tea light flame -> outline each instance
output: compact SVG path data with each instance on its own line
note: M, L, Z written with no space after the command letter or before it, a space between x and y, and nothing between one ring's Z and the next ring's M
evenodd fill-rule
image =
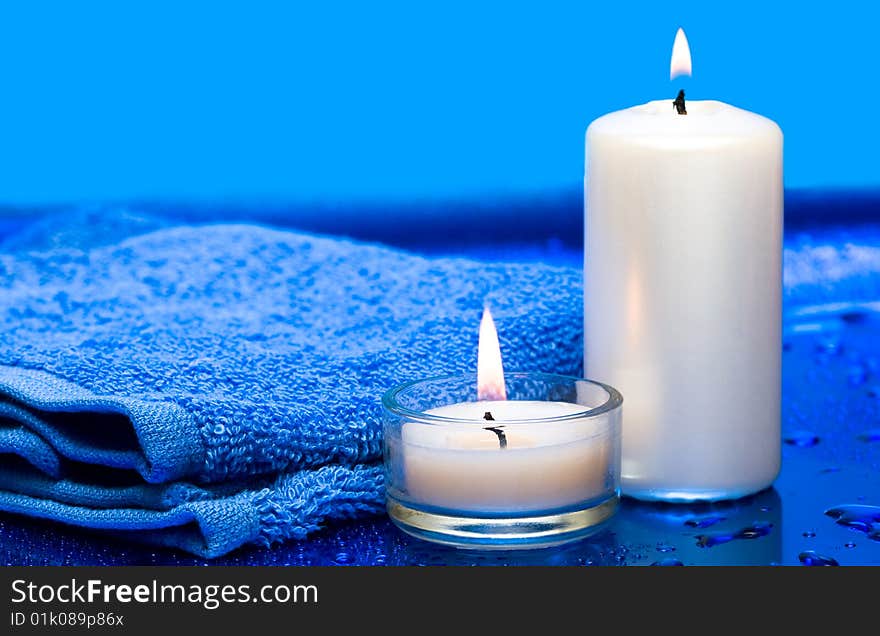
M494 321L487 306L484 310L480 324L477 367L477 388L478 400L506 400L506 393L500 345Z
M670 74L670 81L680 76L686 76L690 77L692 74L692 64L691 55L688 42L685 34L682 28L679 28L675 36L671 57Z

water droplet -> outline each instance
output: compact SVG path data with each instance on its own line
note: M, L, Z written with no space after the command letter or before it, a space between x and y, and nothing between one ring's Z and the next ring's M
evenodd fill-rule
M854 548L856 547L856 543L852 542L848 542L844 544L844 547L849 548Z
M829 337L825 337L817 340L816 345L816 350L820 352L833 355L841 353L843 349L841 342L837 338Z
M789 351L792 349L792 345L790 342L784 341L783 344L783 351Z
M784 442L790 445L804 448L816 446L819 443L820 439L817 435L811 432L802 430L792 432L784 437Z
M806 566L839 566L839 563L833 558L819 554L811 550L802 552L799 555L799 559L802 564Z
M653 566L684 566L683 562L678 559L674 558L666 558L656 561L651 564Z
M773 524L766 522L756 522L734 533L718 533L696 536L696 546L707 548L726 543L732 541L742 539L755 539L766 536L772 531Z
M335 557L335 562L341 564L346 564L351 562L351 556L346 552L339 552Z
M860 386L866 382L868 377L868 371L863 365L852 365L847 372L847 381L850 386Z
M858 435L858 439L864 442L875 442L880 441L880 428L876 429L870 429Z
M837 524L865 533L869 539L880 541L880 506L854 504L837 506L826 510L825 514L835 519Z
M802 533L802 536L806 538L814 538L817 534L813 531L806 531Z
M750 539L759 538L768 535L772 529L773 525L772 523L764 522L756 522L751 526L749 526L738 532L735 538Z
M866 312L857 310L849 311L840 314L840 318L844 323L851 324L857 324L865 322L868 318L868 314Z
M762 512L768 512L772 510L772 507L768 506L762 506L758 509Z
M705 517L690 519L684 522L685 526L696 528L706 528L726 520L726 517L720 516L708 516L710 517Z
M677 549L674 546L666 544L658 544L656 548L657 552L666 553L673 552Z

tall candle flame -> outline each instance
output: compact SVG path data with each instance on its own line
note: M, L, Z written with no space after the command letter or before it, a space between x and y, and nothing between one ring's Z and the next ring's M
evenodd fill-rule
M487 306L483 313L479 330L478 358L477 365L477 391L479 400L506 400L506 392L500 346L494 320Z
M688 42L685 34L682 28L679 28L675 36L672 52L670 70L670 81L680 76L692 76L692 66L691 55Z

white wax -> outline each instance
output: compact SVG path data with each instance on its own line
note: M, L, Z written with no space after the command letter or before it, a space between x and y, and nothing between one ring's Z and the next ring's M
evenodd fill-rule
M545 511L573 506L600 497L613 488L614 441L608 433L607 414L558 422L529 422L524 420L565 416L586 411L589 407L572 403L535 401L484 401L454 404L430 410L428 414L450 418L480 420L487 410L492 413L495 421L434 424L407 421L401 429L401 447L405 496L410 502L455 511L484 513ZM501 448L498 435L483 427L502 425L508 446Z
M622 491L644 499L717 499L741 496L771 485L780 467L781 299L783 191L782 176L782 133L774 121L717 101L688 101L686 115L676 115L670 100L661 100L603 116L590 125L586 137L585 215L585 366L587 376L613 385L622 392L628 409L623 427Z

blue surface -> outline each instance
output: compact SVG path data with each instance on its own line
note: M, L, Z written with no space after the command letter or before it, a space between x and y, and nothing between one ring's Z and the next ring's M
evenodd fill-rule
M880 360L880 314L849 306L829 314L813 315L808 320L792 319L787 322L785 362L785 432L788 439L799 439L797 433L805 427L820 440L813 446L784 445L783 471L774 488L744 500L722 504L688 506L638 503L627 499L609 526L591 539L559 548L528 552L486 553L457 550L428 544L401 534L385 517L330 527L305 541L292 541L270 549L247 548L222 558L206 562L182 553L141 546L54 525L0 514L0 561L10 564L49 565L98 564L329 565L591 565L648 565L667 559L678 559L686 565L798 564L800 553L811 550L835 559L842 565L880 564L880 541L868 537L868 532L839 525L824 511L842 504L880 505L880 439L866 442L868 433L877 426L880 403L880 367L861 383L852 367ZM755 538L749 538L748 528L758 528Z
M560 548L523 553L478 553L442 548L411 539L394 529L385 518L332 526L304 541L292 541L272 549L247 548L208 563L179 552L142 546L66 527L0 514L0 562L11 564L301 564L306 565L389 564L675 564L794 564L822 561L810 552L836 560L842 565L880 564L877 509L857 511L857 519L824 512L843 505L880 506L880 292L880 227L865 224L833 227L798 225L786 235L786 290L783 429L785 438L783 472L773 489L739 502L693 506L649 505L625 500L620 512L602 532L591 539ZM447 233L443 241L419 247L424 252L466 254L488 260L514 260L572 264L580 261L580 250L569 246L567 236L520 237L517 241L455 244Z
M143 197L230 199L354 200L425 199L453 193L534 192L581 183L584 131L591 120L609 111L672 96L684 85L690 98L716 98L776 119L786 134L786 177L789 186L880 186L874 153L880 142L880 129L869 116L880 95L876 78L878 5L874 2L818 3L794 11L789 4L750 0L727 3L676 1L514 3L449 1L436 5L401 1L304 3L265 1L255 3L155 1L135 4L100 0L87 3L6 2L0 11L0 59L4 59L0 201L17 203ZM694 59L693 80L668 81L673 34L680 25L686 29Z

